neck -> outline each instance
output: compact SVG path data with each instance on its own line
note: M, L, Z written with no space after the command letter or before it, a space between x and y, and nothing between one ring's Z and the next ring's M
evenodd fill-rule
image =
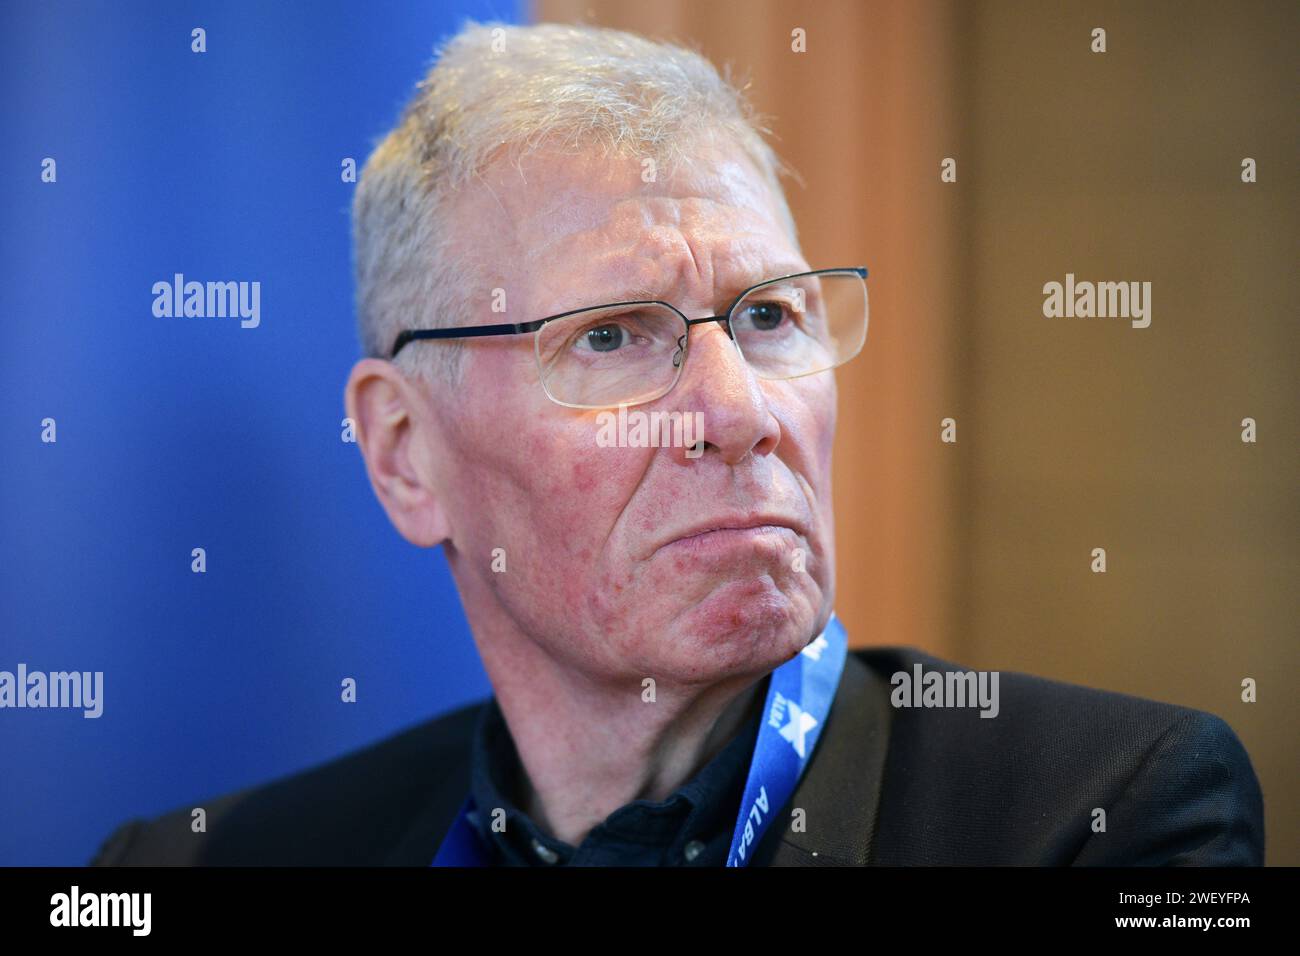
M541 828L575 846L614 810L637 798L661 802L714 758L762 707L763 675L748 674L709 685L657 685L655 702L644 701L639 680L625 678L601 683L563 666L522 636L498 634L488 641L476 631L476 641L524 770L520 793L511 795Z

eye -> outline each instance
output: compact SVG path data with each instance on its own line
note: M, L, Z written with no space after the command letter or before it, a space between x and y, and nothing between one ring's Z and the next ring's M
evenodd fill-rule
M776 301L750 303L743 310L745 318L758 330L767 331L777 328L788 315L787 305Z
M611 352L616 350L627 340L628 336L624 329L616 324L606 323L587 330L581 338L593 352Z

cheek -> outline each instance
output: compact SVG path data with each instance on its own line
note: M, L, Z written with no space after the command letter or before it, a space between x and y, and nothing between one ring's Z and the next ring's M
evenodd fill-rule
M823 509L829 508L829 494L833 448L837 418L837 393L832 375L811 377L777 384L781 387L774 403L782 429L782 443L785 447L777 451L803 482L816 492L818 497L814 504Z
M660 525L641 510L640 502L630 505L646 466L639 449L604 449L599 457L582 458L572 464L568 499L575 503L575 511L569 515L564 525L575 535L573 552L564 559L556 555L551 558L566 608L605 635L619 634L620 654L634 657L643 652L644 631L638 625L647 608L642 593L647 583L643 569L626 559L624 529L636 527L634 534L648 536Z
M461 458L464 465L460 502L467 539L466 550L478 555L490 554L493 547L504 547L509 560L510 578L489 577L491 584L506 586L500 600L545 629L574 624L575 617L600 620L612 629L624 620L632 578L627 568L606 551L611 533L639 482L637 457L640 450L596 447L592 431L575 422L545 429L516 430L514 434L480 435L477 457Z
M541 568L573 601L593 592L601 599L615 600L630 583L625 571L616 574L617 563L605 552L615 528L624 516L646 468L646 450L597 447L594 430L579 423L563 430L529 438L528 492L534 501L521 523L532 527Z
M792 472L811 508L815 529L808 569L819 582L828 586L833 576L834 552L834 522L832 492L832 461L837 415L835 381L830 377L813 376L808 379L789 382L782 398L783 444L789 442L783 460Z
M806 402L808 425L819 462L823 461L828 464L831 456L835 434L837 418L837 393L833 376L828 375L825 382L820 384L813 393L808 395Z

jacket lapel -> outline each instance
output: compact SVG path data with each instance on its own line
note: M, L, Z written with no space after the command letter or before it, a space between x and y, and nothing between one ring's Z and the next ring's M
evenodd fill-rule
M431 792L418 798L418 809L402 836L389 848L381 848L373 865L426 867L430 865L457 815L469 791L471 754L474 737L473 730L487 701L482 701L473 710L473 716L468 721L469 733L461 732L462 739L448 740L445 731L430 752L445 755L438 762L436 779L429 785Z
M848 654L833 705L804 776L760 846L752 863L757 866L862 866L870 862L892 712L889 700L889 685L851 650ZM796 807L804 811L803 833L792 830L790 814Z

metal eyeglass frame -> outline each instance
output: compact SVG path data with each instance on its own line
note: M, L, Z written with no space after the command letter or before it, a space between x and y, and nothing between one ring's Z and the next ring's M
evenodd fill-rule
M814 270L771 278L750 286L738 294L723 314L691 319L670 303L660 300L633 300L580 308L523 323L508 323L444 328L404 330L397 336L389 360L394 359L405 345L413 341L538 333L547 323L580 314L624 306L657 305L668 308L682 319L685 331L678 341L679 348L673 360L678 371L671 384L659 395L624 404L629 406L653 401L668 393L677 383L684 360L689 331L692 326L714 322L722 323L730 339L735 343L735 337L730 324L734 310L751 292L768 285L789 279L820 275L855 274L865 282L869 274L866 266ZM540 367L540 335L535 344L542 387L551 400L562 406L576 408L616 407L604 405L580 405L561 401L553 396L546 384L545 370ZM796 378L818 372L809 372L781 378ZM826 371L844 362L817 371Z

